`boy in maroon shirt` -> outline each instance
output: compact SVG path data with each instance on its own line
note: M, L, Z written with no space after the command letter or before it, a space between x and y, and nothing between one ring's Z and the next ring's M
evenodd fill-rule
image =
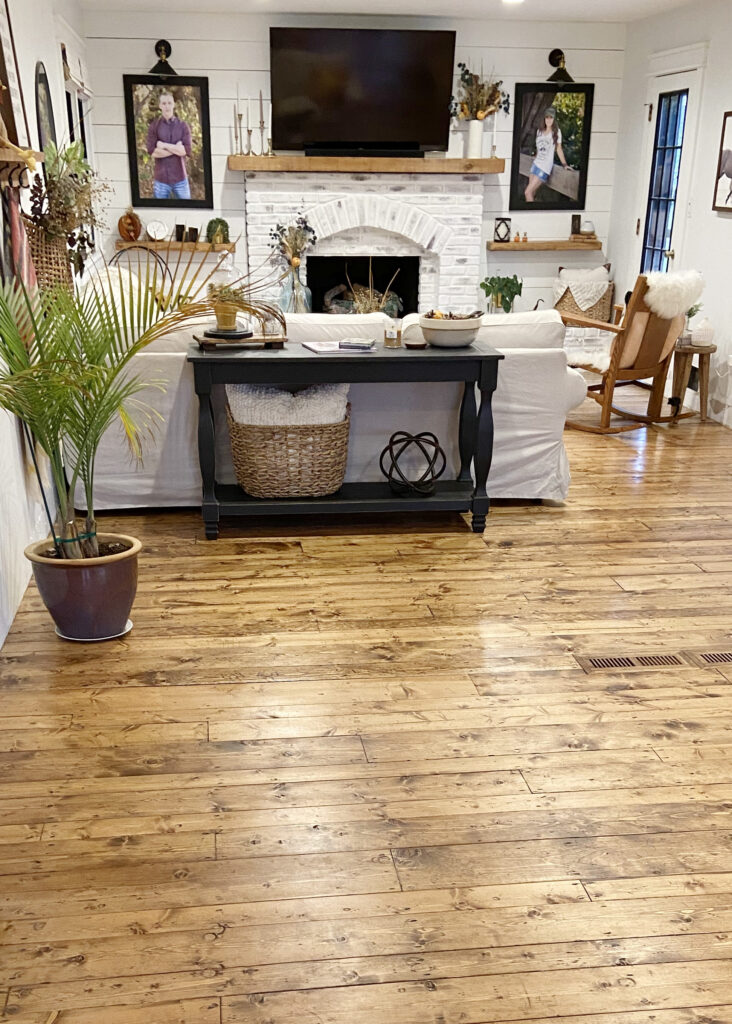
M186 158L191 156L191 132L188 124L174 115L175 99L171 93L163 92L159 99L161 115L149 125L147 137L147 150L154 160L153 196L157 199L191 199L190 184L186 170Z

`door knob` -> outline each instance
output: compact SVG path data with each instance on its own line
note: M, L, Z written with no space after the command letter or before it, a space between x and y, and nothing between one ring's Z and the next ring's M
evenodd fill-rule
M675 259L675 250L671 249L663 251L663 254L665 257L672 260Z

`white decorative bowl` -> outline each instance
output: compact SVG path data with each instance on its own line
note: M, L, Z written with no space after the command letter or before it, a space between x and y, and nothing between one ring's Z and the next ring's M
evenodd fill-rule
M454 348L470 346L475 341L482 322L482 317L459 320L429 318L425 316L420 316L419 321L420 327L427 342L434 347Z

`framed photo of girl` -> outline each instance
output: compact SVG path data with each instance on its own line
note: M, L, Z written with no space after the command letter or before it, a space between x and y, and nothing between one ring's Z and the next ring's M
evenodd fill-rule
M132 205L142 207L213 208L213 197L211 166L208 79L203 77L147 75L123 75Z
M594 84L556 83L545 82L533 84L522 83L516 86L509 210L583 210L585 205L594 91Z

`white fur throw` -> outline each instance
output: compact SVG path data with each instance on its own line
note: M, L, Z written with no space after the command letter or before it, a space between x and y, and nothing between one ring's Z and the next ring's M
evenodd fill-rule
M608 369L610 364L610 354L614 337L612 333L586 328L568 327L565 334L564 348L567 356L568 365L575 367L593 367L597 370L604 371Z
M651 311L660 317L669 320L688 311L698 300L704 288L704 282L701 274L694 270L667 273L655 272L646 274L648 286L644 299Z
M311 386L293 394L287 390L247 384L226 384L226 392L233 419L238 423L267 426L314 425L338 423L345 419L349 388L349 384L327 384Z

